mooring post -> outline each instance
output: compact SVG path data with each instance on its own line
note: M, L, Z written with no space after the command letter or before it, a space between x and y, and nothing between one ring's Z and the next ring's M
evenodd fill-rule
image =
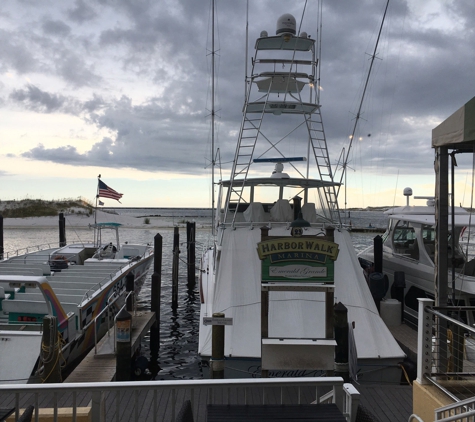
M61 342L59 341L57 321L57 316L45 315L43 321L42 352L42 358L44 366L44 380L42 377L42 383L62 383L61 372L61 363L59 357Z
M335 369L334 376L339 376L343 378L345 382L349 382L349 338L348 315L348 311L344 304L340 302L334 306L334 327L335 339L337 343L335 350L335 360L334 367Z
M155 313L156 319L150 330L150 342L151 356L153 361L158 360L158 355L160 340L160 308L161 286L162 256L162 250L163 240L161 235L157 234L154 238L154 261L151 285L151 311Z
M187 277L188 283L188 287L194 287L196 281L195 278L195 250L196 222L187 222L187 266L188 272Z
M64 214L65 213L61 212L59 214L59 247L67 246L66 245L66 238L65 223L65 219Z
M175 308L178 306L178 278L179 256L180 252L179 247L179 227L174 227L173 248L172 272L172 307Z
M133 312L135 307L135 277L133 273L129 272L126 277L126 296L127 294L126 308L128 312ZM134 292L131 295L130 292Z
M211 379L224 379L224 372L225 366L224 357L225 325L219 325L213 324L212 329L212 355L210 363L211 375ZM225 318L225 313L213 313L213 318Z
M115 381L130 381L132 368L131 346L132 316L124 307L116 317L116 374Z
M0 215L0 260L3 260L4 258L4 244L3 219L3 215Z
M373 239L373 243L374 265L374 271L378 273L383 273L383 244L382 237L378 235Z

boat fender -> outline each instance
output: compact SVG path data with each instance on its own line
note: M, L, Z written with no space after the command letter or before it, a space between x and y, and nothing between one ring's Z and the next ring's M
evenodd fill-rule
M133 364L134 369L134 373L136 376L140 376L147 373L148 371L148 367L149 363L148 359L144 356L138 356L135 360Z
M389 281L387 276L377 272L372 272L369 277L369 285L372 295L375 300L380 300L384 298L388 290L389 286Z

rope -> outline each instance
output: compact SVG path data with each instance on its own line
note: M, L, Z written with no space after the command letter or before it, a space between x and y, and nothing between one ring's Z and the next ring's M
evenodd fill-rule
M64 342L61 335L58 331L56 340L52 337L51 337L49 346L42 343L41 349L40 362L42 362L42 367L38 373L40 375L42 383L45 383L49 378L61 360L63 361L60 365L62 369L65 366L66 362L63 356L62 351L62 346ZM56 355L56 359L54 363L51 367L50 371L47 375L43 377L45 367L52 362L55 355ZM50 322L50 330L52 327L53 319Z
M406 380L408 384L412 386L412 382L409 377L404 366L401 364L399 364L399 366L402 370Z

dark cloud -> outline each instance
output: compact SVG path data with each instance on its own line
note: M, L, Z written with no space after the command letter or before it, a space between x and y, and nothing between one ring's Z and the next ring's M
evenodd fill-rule
M30 49L27 42L12 34L8 31L0 29L0 71L5 72L12 70L20 74L24 74L36 70L36 62Z
M9 98L16 106L42 113L65 113L74 115L93 127L108 133L86 151L72 140L71 145L56 148L40 145L24 154L26 158L78 165L96 165L199 174L209 156L210 40L210 13L208 4L190 0L164 0L158 3L150 0L76 0L39 23L22 24L17 30L0 30L0 70L53 77L56 88L38 83L11 91ZM365 156L364 165L376 167L384 165L389 171L432 172L431 128L472 97L475 35L470 18L475 15L475 6L468 2L440 2L440 15L423 18L447 20L447 25L421 25L421 16L414 16L411 3L405 0L393 0L390 4L362 111L358 134L364 139L353 147L352 157L356 164L356 153ZM362 0L357 2L324 1L321 82L322 113L331 156L336 159L347 144L361 95L387 0ZM241 120L244 92L245 32L245 2L217 2L217 19L219 23L216 42L218 143L223 161L231 160ZM251 1L248 57L253 55L254 40L264 28L273 36L278 15L292 12L300 25L302 2ZM307 14L301 28L315 37L316 31L313 15ZM309 2L309 13L313 13L314 4ZM285 130L276 123L276 132Z
M42 90L37 87L29 84L25 89L14 90L10 95L10 99L18 103L21 103L27 109L42 113L63 112L65 108L69 108L67 99L64 96L56 94L51 94Z
M54 35L64 37L69 35L71 31L71 29L68 25L61 21L49 20L45 20L42 25L43 30L45 34L52 35Z
M93 20L97 15L97 13L91 5L86 3L86 1L82 0L76 0L73 8L71 8L67 11L67 15L69 19L80 24Z

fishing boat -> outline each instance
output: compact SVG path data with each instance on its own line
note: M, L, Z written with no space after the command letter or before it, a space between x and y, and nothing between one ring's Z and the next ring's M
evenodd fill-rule
M30 248L26 253L9 255L0 262L0 383L48 382L49 374L45 372L45 361L51 358L53 349L60 349L56 355L61 367L61 373L66 374L97 343L114 324L114 317L124 304L128 294L138 293L153 259L153 246L143 244L120 243L118 223L99 222L92 225L95 240L56 247L42 248ZM44 325L52 320L56 319L57 325L52 331L58 335L44 342Z
M409 199L412 195L412 188L405 188L404 193L407 199L405 206L392 208L384 213L389 217L386 231L382 236L382 272L388 276L389 283L386 298L396 298L395 290L393 286L396 272L405 274L397 279L398 283L405 283L404 292L404 312L406 320L413 323L417 322L418 304L417 298L434 298L435 250L435 202L433 197L414 196L414 199L426 201L426 205L410 205ZM440 259L447 259L447 265L449 269L449 301L458 306L475 306L475 263L473 246L470 241L470 228L473 224L473 215L463 208L454 206L453 213L449 210L448 250L446 256ZM374 246L370 246L359 254L360 261L367 270L372 271L374 261ZM462 317L469 326L475 323L473 312L463 312Z
M212 355L212 330L217 318L224 316L225 330L224 342L225 376L229 378L262 376L264 353L271 355L285 343L289 346L280 357L288 364L266 367L264 376L302 376L320 374L327 364L314 363L320 357L330 355L332 369L334 349L333 335L328 336L325 312L337 301L347 308L349 322L354 324L354 337L357 353L357 371L359 380L400 381L399 364L405 356L379 315L361 268L348 231L341 224L336 190L340 183L334 182L323 124L318 92L319 74L318 42L301 29L292 15L285 14L278 18L276 36L263 30L257 39L249 73L242 120L230 177L220 181L215 214L215 243L202 255L200 276L201 318L199 332L199 353L206 367ZM334 300L329 303L327 293L331 290ZM302 360L298 363L299 350L304 350ZM312 348L319 342L323 347Z

